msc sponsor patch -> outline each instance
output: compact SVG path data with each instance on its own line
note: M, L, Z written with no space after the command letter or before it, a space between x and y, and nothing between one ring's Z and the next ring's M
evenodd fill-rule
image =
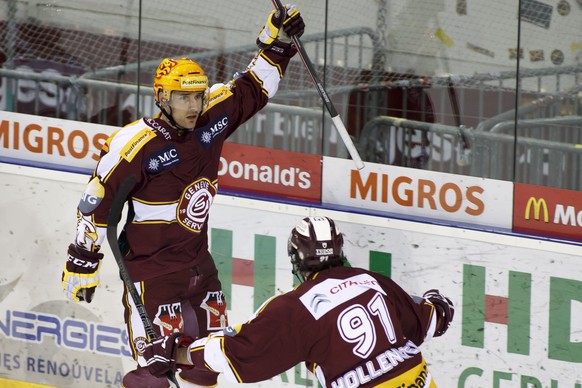
M121 149L120 153L121 157L130 162L144 145L150 140L156 136L155 132L148 128L146 128L135 135L131 140L127 142L125 146Z
M156 174L168 168L179 164L180 160L179 154L175 147L170 146L155 153L147 157L144 161L146 171L151 174Z
M104 187L102 186L98 177L94 177L87 185L84 192L83 192L81 200L78 206L79 211L84 214L89 213L96 209L104 197Z
M227 129L229 124L228 116L226 115L221 116L211 122L205 126L198 129L196 133L197 137L204 149L208 149L212 143L215 138L220 135L223 131Z

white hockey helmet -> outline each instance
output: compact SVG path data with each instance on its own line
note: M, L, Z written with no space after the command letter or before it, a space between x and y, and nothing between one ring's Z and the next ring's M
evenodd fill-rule
M288 251L293 267L293 274L299 273L314 272L327 268L338 266L343 266L345 259L343 255L343 236L332 219L324 216L316 216L302 219L300 223L292 229L288 242Z

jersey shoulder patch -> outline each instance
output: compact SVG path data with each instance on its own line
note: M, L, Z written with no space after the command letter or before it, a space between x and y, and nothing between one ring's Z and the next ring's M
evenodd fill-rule
M344 279L328 278L313 286L299 298L302 303L312 316L317 320L341 304L357 297L368 290L374 290L381 294L386 295L386 293L382 288L377 280L369 274L364 273Z
M157 136L156 132L147 126L143 125L141 121L137 121L124 127L120 130L112 137L109 145L110 151L118 152L121 157L127 161L130 162L148 142Z
M230 83L226 84L216 84L212 86L209 90L207 97L207 102L206 106L204 110L205 111L209 109L233 95L231 88L232 87Z

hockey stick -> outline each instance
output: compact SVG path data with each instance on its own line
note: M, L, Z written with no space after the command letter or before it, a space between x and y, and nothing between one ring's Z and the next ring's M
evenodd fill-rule
M107 221L107 239L120 271L120 275L135 305L144 326L145 331L150 341L156 340L157 336L151 321L141 300L141 298L131 278L124 261L119 245L117 231L117 226L120 220L124 205L128 195L136 184L136 177L133 173L125 179L115 196L110 209ZM166 374L169 384L171 388L179 388L174 372L170 370Z
M298 36L292 36L291 38L306 69L316 88L319 93L321 98L331 117L335 127L339 134L348 151L358 170L364 169L364 164L348 133L346 128L341 119L333 103L329 97L321 81L317 75L312 63L307 54ZM280 0L272 0L273 4L278 11L283 12L284 8Z

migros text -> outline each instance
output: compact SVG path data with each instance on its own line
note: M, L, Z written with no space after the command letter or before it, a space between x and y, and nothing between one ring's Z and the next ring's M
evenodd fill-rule
M392 176L388 174L371 172L364 181L358 171L351 170L350 198L363 199L375 202L390 203L391 201L397 205L407 207L427 208L434 210L442 210L449 213L455 213L461 211L472 216L481 215L485 209L485 203L480 197L484 190L481 186L471 185L462 187L454 182L437 183L428 179L413 178L401 175Z

